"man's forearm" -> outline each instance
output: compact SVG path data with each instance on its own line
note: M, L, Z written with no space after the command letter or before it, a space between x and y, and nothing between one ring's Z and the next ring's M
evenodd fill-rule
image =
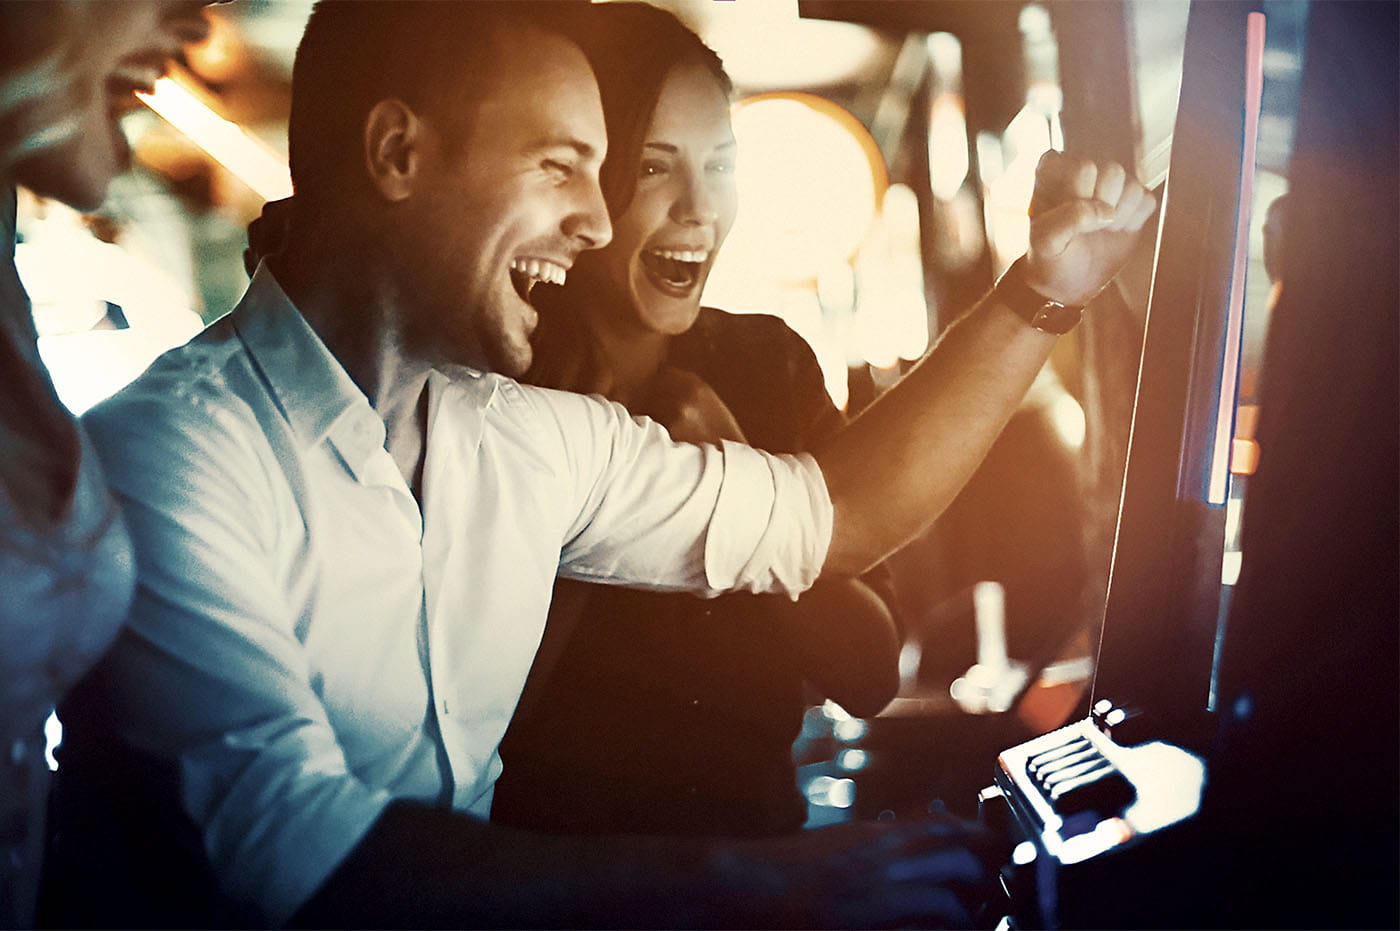
M835 509L835 525L824 571L851 574L862 572L915 537L949 505L976 469L1046 361L1056 338L1030 326L991 295L948 329L933 350L895 386L868 408L818 456Z
M479 823L454 812L400 801L389 807L362 841L289 924L302 927L515 928L744 928L971 927L971 906L985 901L995 891L995 866L1008 855L996 838L974 825L949 818L902 824L853 823L776 837L747 840L659 836L550 836Z
M833 536L824 569L842 573L858 573L910 540L935 519L963 487L1021 401L1051 351L1056 337L1035 328L1005 304L998 288L953 326L918 367L863 414L819 459L836 512ZM1067 308L1086 305L1122 268L1156 207L1156 199L1115 163L1095 163L1050 150L1039 161L1030 211L1029 249L1009 287Z

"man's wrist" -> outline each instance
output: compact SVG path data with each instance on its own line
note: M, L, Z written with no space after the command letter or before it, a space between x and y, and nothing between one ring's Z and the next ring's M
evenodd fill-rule
M1026 258L1022 257L1013 262L994 287L991 295L992 299L1006 307L1023 319L1033 328L1055 335L1066 333L1077 325L1082 316L1083 306L1067 304L1048 297L1031 287L1025 280L1025 266Z

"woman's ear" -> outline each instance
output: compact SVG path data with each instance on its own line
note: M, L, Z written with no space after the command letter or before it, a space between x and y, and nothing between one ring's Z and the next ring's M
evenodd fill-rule
M422 170L432 132L424 120L404 102L395 98L386 98L376 103L367 116L363 126L363 138L365 165L370 182L381 195L391 202L403 201L412 193L415 180Z

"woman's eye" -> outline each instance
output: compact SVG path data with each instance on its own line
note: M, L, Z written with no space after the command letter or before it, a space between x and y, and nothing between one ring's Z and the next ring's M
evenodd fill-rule
M711 162L708 167L711 172L716 174L727 175L732 174L735 168L733 161L721 161Z
M573 166L563 162L555 160L547 160L542 162L542 166L547 172L561 180L566 180L573 174Z
M641 163L640 170L640 177L647 177L658 176L666 173L666 167L662 162L649 161Z

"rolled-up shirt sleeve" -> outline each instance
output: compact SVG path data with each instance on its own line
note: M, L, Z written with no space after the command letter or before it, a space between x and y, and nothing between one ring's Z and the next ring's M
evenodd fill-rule
M760 593L784 593L794 598L811 585L821 570L832 535L833 509L820 468L810 455L776 455L736 443L694 445L672 441L664 428L646 418L633 418L619 405L542 389L526 389L558 418L558 435L538 438L543 445L564 438L557 469L572 473L576 497L560 506L577 515L567 535L559 574L574 578L662 590L686 590L707 596L738 590ZM591 421L590 431L578 427Z
M726 473L705 544L705 567L708 586L713 591L783 592L794 599L814 582L823 564L832 534L833 508L817 461L809 454L775 455L725 440L722 448Z
M269 924L283 924L355 846L388 803L388 793L369 788L351 772L314 684L315 678L297 631L298 621L267 556L274 530L274 504L264 455L223 428L232 412L192 408L181 422L168 416L170 406L137 401L93 413L86 419L114 490L123 504L135 544L139 583L129 624L97 671L104 703L117 720L122 739L169 762L178 774L182 807L200 831L224 895L250 908Z

